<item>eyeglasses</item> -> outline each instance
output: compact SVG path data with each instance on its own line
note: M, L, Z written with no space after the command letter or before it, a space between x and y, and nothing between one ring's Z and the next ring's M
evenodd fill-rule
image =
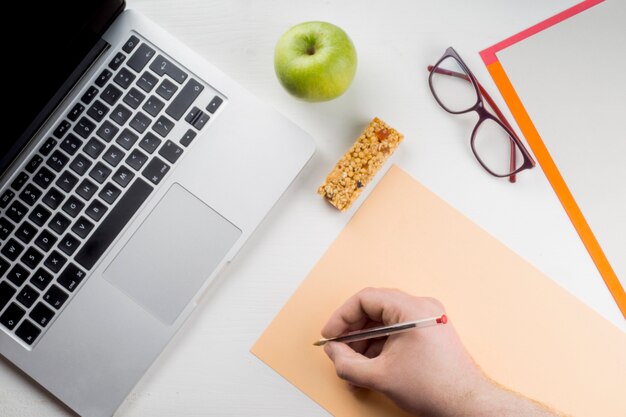
M430 89L435 99L443 109L452 114L461 114L473 111L477 112L479 117L471 136L471 148L477 160L487 172L496 177L509 177L510 182L515 182L517 173L523 170L532 168L536 165L534 160L490 96L480 84L454 49L451 46L434 66L428 66ZM488 111L484 105L483 97L494 111L495 115Z

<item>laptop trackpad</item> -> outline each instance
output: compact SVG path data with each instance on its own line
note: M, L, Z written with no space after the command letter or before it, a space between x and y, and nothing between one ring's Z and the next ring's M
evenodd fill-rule
M173 324L179 315L237 240L242 233L239 229L178 184L174 184L107 268L104 274L105 279L128 295L140 305L165 324Z

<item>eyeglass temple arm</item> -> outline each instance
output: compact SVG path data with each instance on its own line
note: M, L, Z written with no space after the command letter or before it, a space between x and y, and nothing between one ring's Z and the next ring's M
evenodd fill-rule
M476 79L475 81L481 93L485 98L503 124L512 132L515 138L519 140L519 138L510 124L494 101L488 93ZM452 71L441 68L436 68L435 71L441 74L463 79L471 83L471 79L465 74ZM515 144L511 143L510 170L514 172L516 165L516 151ZM511 183L516 181L516 174L512 174L509 178ZM430 65L427 68L429 72L433 71L434 67Z

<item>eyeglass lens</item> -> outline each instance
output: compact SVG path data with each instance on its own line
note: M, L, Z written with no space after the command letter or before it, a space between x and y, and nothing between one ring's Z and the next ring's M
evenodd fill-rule
M475 129L472 144L473 149L476 156L488 170L499 176L507 176L519 169L522 165L524 161L523 156L518 147L503 126L494 120L489 118L484 118ZM514 159L515 166L511 166L511 145L514 145L516 156Z
M431 84L433 92L440 104L448 111L456 113L467 111L475 106L479 98L476 89L470 80L470 78L461 65L454 57L447 57L436 66L431 73Z

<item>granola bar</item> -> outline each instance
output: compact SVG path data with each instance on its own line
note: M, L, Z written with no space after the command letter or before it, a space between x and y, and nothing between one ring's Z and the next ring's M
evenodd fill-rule
M324 196L328 202L343 212L357 199L363 189L373 178L384 163L405 137L378 118L374 118L369 124L353 145L339 161L321 186L317 190L318 194Z

